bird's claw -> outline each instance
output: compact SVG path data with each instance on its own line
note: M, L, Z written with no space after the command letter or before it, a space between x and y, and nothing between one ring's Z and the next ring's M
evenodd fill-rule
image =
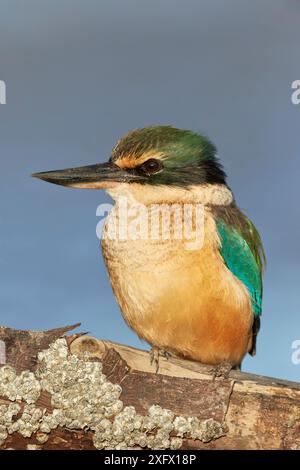
M228 379L230 373L233 368L233 366L231 363L224 361L211 369L212 374L213 376L213 380L216 380L214 379L219 378Z
M167 352L169 351L162 350L158 348L154 347L153 346L149 352L150 356L150 364L155 366L155 370L157 374L158 373L159 367L159 358L162 357L163 357L168 360L171 356L171 353Z
M150 364L155 366L156 372L157 373L159 369L159 350L156 348L151 348L150 352L149 350L150 358Z

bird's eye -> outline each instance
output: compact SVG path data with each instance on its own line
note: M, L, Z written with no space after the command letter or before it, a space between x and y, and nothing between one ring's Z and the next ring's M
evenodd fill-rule
M146 161L138 168L147 175L155 174L156 173L160 170L162 169L162 163L158 160L154 159L150 159Z

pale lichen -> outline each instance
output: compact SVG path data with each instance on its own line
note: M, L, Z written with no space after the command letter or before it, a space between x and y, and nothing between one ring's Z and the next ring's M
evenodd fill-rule
M5 441L8 436L10 426L12 426L13 420L15 416L19 413L20 409L21 409L19 405L14 403L9 403L11 404L4 405L0 405L0 445L2 445Z
M38 432L36 435L36 439L37 439L39 443L44 444L49 439L49 435L46 433Z
M189 417L177 416L174 421L174 429L177 435L181 437L185 436L193 439L197 439L206 442L213 440L225 435L225 432L223 424L211 418L202 421L195 417Z
M11 367L7 365L0 368L0 396L4 396L8 398L12 401L23 400L29 404L35 403L40 394L41 390L41 386L39 382L33 373L29 371L24 371L19 375L17 375L15 370Z
M39 408L38 408L33 405L25 405L22 415L14 424L16 429L19 433L25 437L29 437L39 429L40 425L43 415L43 411Z
M12 401L21 400L25 403L20 417L16 420L16 416L22 409L17 403L0 406L0 446L10 433L17 432L26 438L34 435L40 444L45 444L51 431L59 426L79 430L92 430L93 442L97 449L126 449L137 448L164 449L178 449L182 446L183 438L199 439L206 443L225 434L222 424L212 419L202 421L195 417L175 416L173 412L156 405L150 406L147 415L138 414L133 406L124 407L120 397L122 390L119 385L111 383L103 373L101 362L90 361L88 355L82 359L70 354L65 339L58 339L46 350L39 353L37 371L34 373L27 371L17 375L15 370L9 366L0 367L0 395ZM42 391L48 392L51 397L52 413L35 405Z

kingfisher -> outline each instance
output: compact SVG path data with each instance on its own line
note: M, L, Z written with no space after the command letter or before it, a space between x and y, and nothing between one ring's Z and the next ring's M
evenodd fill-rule
M158 368L158 357L162 354L179 356L212 365L218 375L222 375L222 371L240 367L242 360L247 353L254 355L256 351L256 339L260 326L260 317L262 309L262 278L265 260L265 254L260 236L252 221L238 208L233 194L226 181L227 177L217 155L215 146L209 139L199 133L166 125L157 125L133 130L118 140L107 162L74 168L32 174L33 176L52 183L74 188L105 189L116 203L106 221L101 243L103 255L113 290L125 320L140 338L151 345L151 356ZM130 237L111 236L107 227L124 224L118 209L125 197L132 215L135 208L145 207L144 217L155 214L162 207L183 208L178 219L169 216L170 237L162 236L162 223L159 219L158 236ZM202 208L202 236L201 243L189 246L186 234L179 237L176 225L185 218L185 205ZM190 226L195 227L195 213L189 216ZM143 234L149 235L152 229L148 224Z

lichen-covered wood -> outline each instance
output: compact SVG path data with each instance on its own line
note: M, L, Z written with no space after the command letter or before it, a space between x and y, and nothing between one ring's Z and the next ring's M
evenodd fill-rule
M6 352L6 363L0 366L0 448L5 449L230 449L300 449L300 384L288 382L232 371L228 379L214 379L209 366L173 357L169 359L161 358L158 374L150 363L149 354L144 351L78 334L65 336L72 326L44 332L29 332L0 328L0 341L4 341Z

